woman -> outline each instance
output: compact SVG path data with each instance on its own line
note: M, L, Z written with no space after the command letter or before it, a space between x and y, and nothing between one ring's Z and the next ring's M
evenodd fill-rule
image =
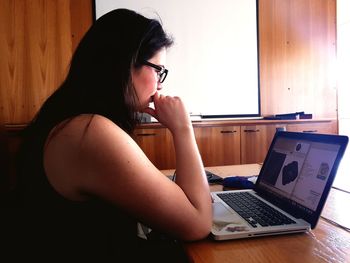
M173 249L178 244L167 239L154 245L144 244L137 236L137 221L172 239L188 241L202 239L208 235L211 225L211 200L207 180L195 140L192 126L184 105L180 98L161 95L158 93L167 74L165 67L166 51L173 41L166 35L158 21L146 18L130 10L118 9L106 14L96 21L83 38L73 56L70 69L64 82L46 101L33 121L28 127L20 158L20 202L22 209L20 229L22 245L29 248L29 253L35 256L44 252L64 257L69 254L79 259L104 258L129 256L129 262L140 258L161 259L161 254L166 254L166 260L179 259ZM136 124L138 111L149 113L172 132L176 155L176 178L174 183L163 175L149 160L130 136ZM153 100L154 110L148 106ZM155 253L151 252L153 248L160 249ZM33 235L38 241L32 242Z

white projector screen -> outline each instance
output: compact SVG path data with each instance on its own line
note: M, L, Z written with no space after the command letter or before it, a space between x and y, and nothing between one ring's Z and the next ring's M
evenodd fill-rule
M257 0L220 0L216 1L202 0L178 0L174 1L152 0L95 0L95 19L116 8L126 8L134 10L150 18L160 19L166 32L174 38L174 45L168 50L166 67L170 71L163 85L163 94L180 96L185 102L191 115L204 118L217 117L260 117L259 74L258 51L258 27Z

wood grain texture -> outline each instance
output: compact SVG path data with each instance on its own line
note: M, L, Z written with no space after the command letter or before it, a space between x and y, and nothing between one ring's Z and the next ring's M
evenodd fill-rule
M337 134L337 120L296 120L274 121L254 121L250 120L245 122L241 121L226 121L221 125L217 122L206 122L202 124L198 123L194 124L194 130L197 143L204 165L205 166L230 165L239 164L262 163L264 160L277 128L290 131L320 133L333 134ZM175 152L170 132L164 127L159 124L147 124L145 127L136 129L135 133L136 137L136 141L154 165L160 169L166 169L175 168Z
M335 73L336 47L336 15L336 0L259 0L259 34L261 105L261 110L263 115L304 111L312 114L318 118L322 117L337 118L337 95Z
M336 134L338 133L337 122L335 121L331 121L327 123L299 124L288 124L286 128L287 131L300 132L320 133L329 134Z
M194 128L197 144L205 167L206 166L220 165L235 164L240 164L240 126L223 126L221 127L212 127Z
M259 125L253 125L249 126L241 126L241 164L259 163L263 162L271 142L273 136L275 132L275 126Z
M74 51L82 38L88 29L89 29L93 22L93 13L94 11L92 5L92 1L95 1L93 0L73 0L75 1L70 1L70 12L71 28L72 46L72 50Z
M176 165L175 160L175 153L172 136L169 130L165 128L159 128L155 129L136 129L133 135L134 139L152 163L159 169L164 169L175 168Z
M61 83L66 75L72 53L72 31L84 32L83 26L75 26L75 21L80 21L78 16L71 20L71 8L77 14L74 3L81 6L82 1L57 0L1 0L0 5L0 99L0 121L4 123L29 123L44 101ZM89 18L88 13L84 10L85 21ZM91 2L85 1L91 9Z

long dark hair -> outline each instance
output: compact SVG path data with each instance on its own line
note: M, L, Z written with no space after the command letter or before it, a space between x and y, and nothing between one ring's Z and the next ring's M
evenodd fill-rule
M40 122L41 126L49 125L51 129L59 122L79 114L87 113L100 114L110 119L130 134L137 122L136 114L136 95L131 83L131 68L140 66L140 61L149 59L163 47L169 47L173 41L166 35L161 25L157 20L149 19L130 10L124 9L116 9L100 17L92 26L85 35L78 46L72 58L70 69L66 79L60 87L44 104L33 122Z
M73 55L68 75L61 85L45 102L33 120L24 131L24 142L21 148L19 160L20 167L29 162L31 166L35 166L34 170L42 166L43 148L48 135L52 128L63 121L68 120L80 114L98 114L106 117L130 134L138 123L136 111L137 97L131 82L131 71L132 67L136 68L141 66L141 61L151 58L160 49L170 47L173 43L171 38L165 33L159 21L147 18L131 10L123 9L116 9L100 17L91 27L82 39ZM27 168L21 167L27 171L23 173L28 173Z

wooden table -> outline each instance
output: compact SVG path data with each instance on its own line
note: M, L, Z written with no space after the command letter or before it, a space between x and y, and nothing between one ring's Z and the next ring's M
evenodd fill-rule
M186 250L192 262L200 263L205 262L215 262L219 263L232 262L294 262L298 263L303 262L350 262L350 233L342 228L328 221L328 219L345 226L350 227L350 194L340 191L336 189L332 189L329 196L321 217L315 229L307 233L253 238L225 241L215 241L210 237L201 241L189 242L184 244ZM206 169L223 177L237 175L247 175L258 174L261 167L258 163L248 165L235 165L229 166L207 167ZM222 190L222 186L218 185L212 185L210 190L215 191ZM171 174L172 170L164 170L163 173L167 175Z

